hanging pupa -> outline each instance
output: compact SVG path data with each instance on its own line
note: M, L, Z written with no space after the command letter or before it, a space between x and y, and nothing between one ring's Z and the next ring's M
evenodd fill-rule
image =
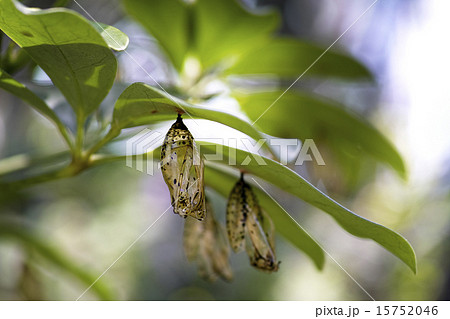
M232 280L232 271L229 262L229 255L230 251L226 237L225 230L216 220L213 213L211 204L206 200L207 213L204 221L199 221L193 218L187 218L185 222L183 239L184 241L184 249L188 260L192 262L196 262L199 268L199 276L209 281L215 281L218 276L228 281Z
M244 250L245 236L245 226L247 217L251 210L255 208L254 202L254 197L248 184L244 183L242 174L240 180L235 185L230 193L227 205L226 222L227 233L230 244L234 252L239 252Z
M206 213L203 176L204 170L204 164L197 147L191 134L183 122L180 113L176 121L171 127L166 135L161 151L161 168L164 179L169 189L171 197L171 202L174 213L184 217L190 216L200 220L204 219Z
M258 269L268 272L273 272L278 270L279 262L276 261L274 239L274 228L273 223L269 216L260 211L259 214L249 214L246 225L246 250L250 260L250 264Z
M230 194L227 207L226 222L228 238L232 248L236 253L245 249L250 259L251 265L261 270L269 272L277 271L279 263L276 261L274 239L274 228L270 217L263 213L259 205L256 197L250 185L245 182L242 173L241 178L234 186Z

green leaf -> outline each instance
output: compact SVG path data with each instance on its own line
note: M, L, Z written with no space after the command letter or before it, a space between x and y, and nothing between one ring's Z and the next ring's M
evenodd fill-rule
M40 236L28 228L10 223L6 224L2 223L0 226L0 237L12 238L12 239L20 241L24 246L35 251L50 262L76 277L82 282L88 286L90 286L97 278L93 275L87 272L80 266L76 265L73 260L69 259L56 249L43 240ZM101 283L98 282L90 288L103 300L114 300L114 299L110 291Z
M254 187L255 195L256 193L260 205L268 215L269 214L273 221L277 232L299 249L305 252L313 261L318 269L322 269L325 261L324 253L322 249L312 237L306 232L280 207L278 203L273 200L267 194L256 187ZM205 179L206 185L214 189L219 193L227 199L238 178L224 171L207 164L205 171Z
M227 165L231 162L236 163L236 167L261 178L287 192L292 194L327 213L335 219L341 226L344 229L351 234L358 237L371 239L378 243L400 259L411 268L412 272L416 272L416 257L413 249L406 239L397 233L383 226L357 215L350 210L341 205L316 188L303 178L289 168L267 158L262 158L267 165L259 165L253 157L255 155L245 151L215 144L203 142L199 142L202 154L211 154L215 155L223 149L221 162ZM251 160L247 165L241 165L246 162L248 156Z
M243 56L232 66L226 70L226 74L231 75L254 75L275 76L285 78L297 78L306 71L305 76L333 77L351 80L372 79L370 71L363 65L353 58L344 54L331 51L327 52L312 66L315 60L320 57L326 49L316 45L291 38L273 38L257 47Z
M72 143L65 126L51 108L40 98L34 93L21 83L12 78L9 74L0 69L0 88L1 88L26 102L31 106L37 111L50 120L58 127L61 133L70 147L72 146Z
M210 67L219 62L225 58L235 58L264 41L270 34L276 30L279 25L279 17L277 13L273 11L269 11L259 14L255 14L251 13L245 9L235 0L197 0L194 6L195 14L195 34L194 38L196 45L196 53L202 65L206 68Z
M234 0L198 0L191 4L181 0L149 0L145 1L135 0L123 0L127 12L140 23L151 34L157 39L160 45L166 53L177 70L181 71L185 58L190 54L196 55L203 67L208 68L226 58L234 58L259 43L279 26L279 16L273 12L267 12L263 14L252 14L246 10Z
M143 83L133 83L122 93L116 103L113 115L112 130L116 131L124 128L150 124L167 120L176 120L176 113L186 113L193 118L205 119L217 122L228 126L244 133L256 140L262 139L261 133L248 123L230 114L208 109L205 107L198 107L171 96L164 92Z
M357 115L347 110L342 106L330 100L304 93L290 91L285 94L270 108L268 107L282 95L281 91L247 94L236 94L235 96L250 119L257 122L264 132L271 135L285 138L310 139L327 139L333 143L340 142L343 147L334 151L342 152L346 151L356 155L362 152L381 162L389 165L397 171L400 176L406 178L406 169L402 157L388 139L369 123Z
M125 51L128 46L129 42L129 38L125 33L118 29L112 26L105 24L93 21L91 23L97 30L101 35L107 44L110 48L116 51Z
M148 0L144 1L138 0L123 0L126 11L135 19L151 34L157 39L160 45L167 55L177 70L181 70L184 60L189 48L189 34L190 30L189 25L189 14L187 5L184 1L178 0Z
M61 8L56 8L45 10L27 8L17 2L9 0L0 0L0 28L15 42L24 49L47 74L65 96L79 118L84 117L95 110L111 88L116 74L117 64L115 57L99 33L85 18L73 11Z

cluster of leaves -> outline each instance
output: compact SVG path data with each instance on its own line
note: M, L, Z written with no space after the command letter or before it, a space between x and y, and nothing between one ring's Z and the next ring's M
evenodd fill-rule
M291 90L261 117L267 107L279 97L287 80L293 80L305 71L323 51L321 47L291 38L280 37L275 34L279 25L279 16L274 12L252 14L235 1L225 0L199 0L195 1L169 0L122 0L127 13L138 22L154 37L178 76L170 91L179 92L179 98L143 83L134 83L125 89L115 104L109 127L95 142L86 141L86 124L110 90L116 78L117 60L112 50L126 50L128 37L115 28L87 20L76 12L62 8L44 10L30 9L13 0L0 0L0 29L45 72L65 97L76 118L76 130L69 129L45 101L0 68L0 88L20 98L52 122L66 143L71 159L68 164L40 175L14 180L2 178L0 186L3 190L16 191L24 187L54 179L73 176L90 167L124 157L98 154L101 149L119 135L123 129L175 119L177 113L186 113L193 118L205 119L223 124L244 133L257 141L265 133L284 138L319 138L335 146L333 150L338 158L349 158L344 152L368 156L395 169L402 176L406 175L402 158L389 141L370 124L337 103L305 91ZM415 272L416 268L415 254L408 242L396 232L359 216L324 194L295 172L275 160L264 158L267 165L261 166L253 162L241 167L249 152L223 146L223 165L235 161L235 166L274 185L331 215L344 229L355 236L372 239L398 257ZM278 233L311 258L320 270L324 264L324 253L320 246L267 194L255 187L260 204L273 220ZM365 67L349 56L335 52L328 52L304 75L308 77L341 79L347 81L371 80L371 74ZM188 96L191 101L204 101L211 98L203 90L211 80L219 80L231 87L231 93L251 120L258 120L257 126L227 113L195 105L180 98ZM224 196L228 195L237 179L236 175L207 162L205 170L205 184ZM251 90L243 90L230 79L251 79L260 84ZM215 155L218 148L212 143L202 143L201 151ZM268 88L266 83L277 83Z

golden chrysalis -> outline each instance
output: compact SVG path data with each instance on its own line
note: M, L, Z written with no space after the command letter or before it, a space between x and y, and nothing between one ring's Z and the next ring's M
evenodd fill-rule
M204 218L206 213L203 176L204 170L204 164L196 145L192 135L184 124L179 113L177 120L171 127L166 135L161 151L161 168L164 179L169 189L173 211L177 214L183 217L191 216L200 220Z

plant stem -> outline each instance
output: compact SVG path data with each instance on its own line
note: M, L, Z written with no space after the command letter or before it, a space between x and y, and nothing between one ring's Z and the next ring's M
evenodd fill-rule
M88 161L89 159L89 158L99 150L107 143L116 137L120 134L120 130L113 127L111 127L111 128L105 136L96 144L90 149L87 152L85 156Z
M41 166L58 165L63 163L69 159L71 154L68 150L43 157L33 158L26 154L19 154L8 158L0 159L0 178L9 174L11 174L19 171L23 171L31 167Z
M84 116L78 116L77 134L74 152L72 154L72 161L69 165L57 170L52 171L41 175L31 177L5 184L0 184L0 188L5 188L9 190L16 191L27 187L46 182L63 178L70 177L77 175L88 168L99 163L101 160L91 160L92 155L98 151L102 147L111 140L120 134L120 129L111 128L110 130L101 140L85 153L83 151L84 131L83 127L84 123ZM65 129L61 131L68 133ZM68 134L65 135L68 139ZM103 160L106 162L109 160Z
M71 164L61 169L56 170L40 175L27 178L17 181L12 182L5 185L6 188L11 191L17 191L26 187L27 187L42 183L67 177L73 176L79 173ZM0 188L2 188L1 184Z
M84 128L85 118L84 114L78 114L77 119L77 129L75 145L74 159L75 162L80 161L82 160L83 154L84 134Z
M115 162L120 161L124 161L126 160L128 156L124 155L95 155L94 157L93 155L89 164L90 167L102 164ZM159 154L160 149L158 149L142 154L138 154L130 155L130 158L134 160L144 157L144 156L153 158L154 160L154 155L157 155L159 160L160 152Z
M75 146L64 124L58 120L56 123L55 123L58 129L66 143L72 153L75 153L76 151Z

